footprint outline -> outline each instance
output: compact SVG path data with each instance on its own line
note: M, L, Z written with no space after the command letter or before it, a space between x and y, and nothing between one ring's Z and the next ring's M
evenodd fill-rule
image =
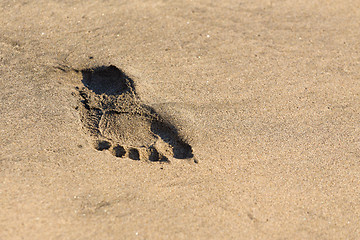
M80 98L78 110L80 110L81 120L85 129L89 132L93 140L95 150L101 151L108 150L112 155L122 158L126 157L135 160L145 160L161 162L170 162L170 159L191 159L195 162L197 162L194 157L192 147L179 135L176 127L160 115L151 107L143 103L137 94L134 81L122 71L113 65L81 70L83 87L77 88Z

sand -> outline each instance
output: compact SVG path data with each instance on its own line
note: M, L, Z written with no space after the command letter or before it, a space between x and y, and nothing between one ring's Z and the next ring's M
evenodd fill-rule
M3 0L0 6L0 239L357 239L360 235L360 124L360 32L360 1L294 1L257 0L253 1L212 1L208 0L190 1L74 1L17 1ZM133 83L141 106L148 108L174 127L169 136L190 146L192 156L176 157L169 140L163 150L154 142L167 139L152 128L152 118L136 118L131 107L120 115L121 107L112 115L102 106L103 115L97 128L101 133L92 135L80 110L79 89L85 87L82 70L113 66L124 72ZM117 156L112 147L121 143L126 151L135 144L135 148L145 152L155 149L170 161L149 161L146 156L133 161L130 152ZM98 150L93 146L97 138L118 139L108 148Z

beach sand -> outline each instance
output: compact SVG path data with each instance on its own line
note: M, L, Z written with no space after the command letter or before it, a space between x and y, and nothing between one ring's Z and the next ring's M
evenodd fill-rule
M291 0L221 1L115 1L42 0L18 1L0 1L0 239L357 239L360 235L360 39L360 1L319 1ZM119 106L114 114L104 113L96 134L89 132L90 118L80 109L88 99L93 106L105 103L108 108L112 100L100 100L102 92L94 93L84 80L84 72L114 66L125 74L136 92L124 102L128 109ZM155 147L168 161L131 160L127 152L123 157L115 156L112 148L117 144L125 144L126 151L138 141L136 149L148 151L157 138L168 141L153 129L153 118L135 119L133 103L141 109L151 109L173 128L167 136L191 147L190 156L176 155L169 144ZM101 137L115 139L108 150L97 151L94 141ZM79 98L79 89L84 89L94 97ZM146 115L148 110L140 110Z

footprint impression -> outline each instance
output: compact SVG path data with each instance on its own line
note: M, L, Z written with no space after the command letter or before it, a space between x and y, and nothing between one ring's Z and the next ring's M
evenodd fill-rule
M82 71L84 88L77 89L81 98L79 109L82 122L94 141L94 148L100 151L109 150L115 157L127 157L134 160L144 160L168 162L169 158L186 159L193 159L193 155L191 146L181 139L177 132L177 129L165 119L158 114L150 107L142 103L136 93L133 81L114 65L106 67L100 67L92 69L87 69Z

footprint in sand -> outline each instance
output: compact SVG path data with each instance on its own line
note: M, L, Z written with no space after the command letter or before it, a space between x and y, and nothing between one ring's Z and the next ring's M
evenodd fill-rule
M78 90L81 99L79 108L82 122L94 140L94 146L98 151L109 150L115 157L127 157L134 160L140 160L161 161L168 162L169 158L186 159L193 159L193 155L191 146L181 139L177 133L177 129L153 110L152 108L142 103L136 93L133 81L120 70L116 67L111 65L107 67L100 67L92 69L87 69L82 71L84 87Z

